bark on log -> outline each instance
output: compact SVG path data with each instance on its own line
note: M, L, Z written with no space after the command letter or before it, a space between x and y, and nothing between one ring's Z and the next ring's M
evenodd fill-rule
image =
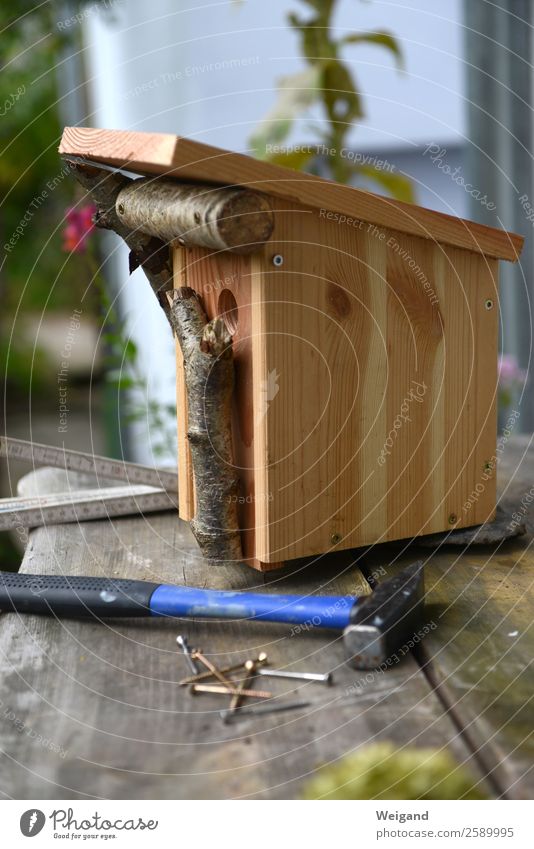
M119 192L133 180L123 175L80 162L70 157L64 157L79 182L90 194L97 208L95 222L97 226L114 231L125 241L130 249L129 267L131 272L141 266L170 324L170 309L166 293L173 290L173 276L168 246L164 242L140 231L133 231L118 218L114 209Z
M168 295L171 306L171 320L182 351L188 402L188 436L195 478L196 509L194 518L189 524L205 557L218 565L242 561L242 552L237 511L237 500L239 480L234 471L231 425L231 409L234 375L231 336L223 320L218 317L209 322L196 292L185 286Z
M227 250L240 254L249 254L256 250L271 237L274 225L274 217L269 201L265 196L246 189L188 184L182 184L173 180L147 178L132 181L119 192L116 203L117 218L132 231L141 231L167 242L177 241L184 246L196 245L218 250Z
M141 265L177 337L182 349L188 400L188 434L195 477L196 516L190 524L202 552L208 560L219 563L242 561L242 552L237 510L238 479L233 472L233 455L231 425L231 406L234 377L233 355L230 335L223 320L218 317L209 323L200 302L193 290L186 288L175 291L168 247L163 241L139 230L132 230L116 213L117 197L133 181L128 177L65 157L78 180L90 193L97 207L96 224L117 233L130 246L130 271Z

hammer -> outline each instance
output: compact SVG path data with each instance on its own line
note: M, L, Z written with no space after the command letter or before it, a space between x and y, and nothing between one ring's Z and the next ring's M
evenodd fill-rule
M423 607L423 564L419 561L379 584L371 595L358 597L348 596L300 596L209 590L133 580L59 575L35 575L20 573L0 572L0 610L78 618L89 617L102 618L147 616L245 619L293 624L295 633L318 627L342 630L347 661L353 668L370 669L378 667L417 630Z

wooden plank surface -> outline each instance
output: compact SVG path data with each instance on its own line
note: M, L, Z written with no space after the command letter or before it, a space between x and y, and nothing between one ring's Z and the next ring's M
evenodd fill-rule
M329 221L315 212L275 200L275 230L271 243L257 257L262 270L259 294L254 298L253 349L257 375L253 384L255 412L261 408L260 392L274 374L277 387L262 418L257 417L254 432L266 445L264 468L258 450L256 491L257 555L261 561L277 561L481 523L492 517L495 506L495 474L484 469L495 453L498 313L497 262L468 251L434 245L423 239L366 225L355 227ZM484 486L468 509L464 507L484 477ZM283 266L273 267L272 254L283 255Z
M173 251L174 288L188 286L199 294L209 320L219 315L225 316L226 304L233 305L231 316L232 324L231 330L235 371L233 426L234 463L240 484L238 509L244 559L251 565L262 569L277 568L278 564L259 564L256 555L256 502L255 483L259 430L255 427L253 379L253 349L257 339L252 317L252 287L260 293L258 286L259 266L256 257L213 251L200 247L175 247ZM178 459L180 497L179 506L180 517L186 520L193 518L195 509L193 468L187 436L187 397L180 346L176 342L177 372Z
M5 613L0 620L0 793L11 798L298 798L304 782L316 768L373 741L390 740L400 745L449 747L457 759L478 774L476 762L412 657L408 656L384 674L366 676L345 667L339 636L322 632L293 633L289 627L257 623L181 621L129 621L100 624ZM43 528L31 533L21 572L108 575L222 588L260 588L268 592L359 593L368 589L352 557L346 554L266 577L246 568L223 568L208 573L186 526L169 513L164 515ZM289 699L310 699L313 705L299 713L250 719L231 726L222 726L217 713L222 704L215 696L193 697L176 683L187 672L182 656L177 653L174 637L181 631L219 663L249 656L266 649L273 665L334 673L335 685L330 689L308 684L293 688L273 680L271 689ZM63 471L41 470L24 478L24 491L64 489L68 483Z
M465 248L493 257L517 261L522 248L523 237L368 192L340 185L315 176L298 172L175 135L73 127L66 127L63 133L59 152L146 174L178 177L183 179L229 185L245 185L284 199L352 217L442 243Z
M534 453L529 436L499 440L499 501L510 521L526 521L529 535L492 546L473 546L468 549L446 546L433 553L414 547L392 545L384 549L377 548L369 555L368 568L384 565L389 573L420 556L426 561L427 605L439 626L424 639L422 655L428 676L435 685L451 714L466 733L493 780L508 798L534 798L534 619L532 614L534 581L533 535L534 531Z

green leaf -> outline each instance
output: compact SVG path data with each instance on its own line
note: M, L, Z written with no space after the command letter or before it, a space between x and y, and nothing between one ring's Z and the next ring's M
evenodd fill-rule
M415 203L415 197L412 183L409 178L401 174L388 172L366 165L359 165L354 169L359 173L377 183L387 190L390 195L398 200L411 203Z
M279 94L277 102L256 129L250 140L250 144L256 156L260 159L265 159L270 153L268 146L281 144L288 136L296 117L307 110L318 98L322 77L322 66L312 66L304 71L282 78L279 82Z
M396 39L389 33L385 31L376 31L367 33L354 33L340 39L339 44L361 44L366 43L384 47L393 53L396 61L397 67L404 70L404 58L400 47Z
M359 94L356 89L351 73L346 65L339 60L331 60L326 65L323 76L323 87L322 94L331 123L349 125L356 119L360 119L364 115Z
M326 59L337 57L337 42L332 41L330 31L328 19L323 16L307 21L301 20L295 15L288 15L289 24L300 33L302 54L308 61L312 65L321 63Z
M125 359L130 361L135 360L137 356L138 350L137 346L133 339L129 338L125 344L124 353Z
M118 389L119 390L132 389L137 387L137 382L131 378L127 376L121 375L119 376L115 373L110 372L106 377L106 381L109 385Z
M264 158L271 163L279 165L298 171L305 170L306 165L316 156L316 145L311 144L307 146L301 145L295 145L295 149L284 152L268 155Z

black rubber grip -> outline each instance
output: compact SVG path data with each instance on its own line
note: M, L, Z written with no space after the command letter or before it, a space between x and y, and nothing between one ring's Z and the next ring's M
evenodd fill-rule
M134 580L58 575L36 575L21 573L0 572L0 611L10 610L19 612L80 618L92 617L103 618L151 616L150 599L154 591L161 584Z

